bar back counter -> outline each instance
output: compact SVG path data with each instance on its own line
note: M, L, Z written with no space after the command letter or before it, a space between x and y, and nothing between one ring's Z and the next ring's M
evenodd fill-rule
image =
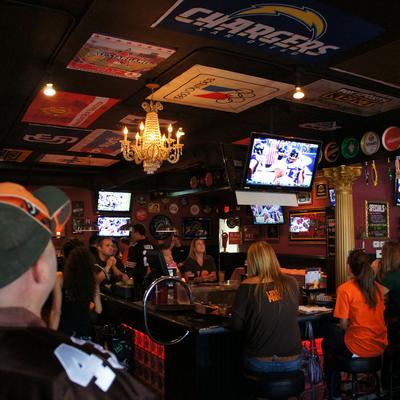
M181 336L188 330L188 335L177 344L164 346L152 341L145 329L143 310L143 302L134 302L108 294L102 294L103 308L103 321L113 324L122 324L132 332L134 346L133 353L135 374L160 393L161 397L167 400L192 399L239 399L239 395L242 372L241 336L229 328L229 317L218 315L200 313L195 311L192 306L179 310L166 307L148 306L148 327L153 337L162 342L169 341ZM218 285L211 288L194 288L195 296L203 299L202 303L216 302L229 302L233 292L232 285ZM299 323L312 319L319 320L330 316L331 312L309 315L299 314Z

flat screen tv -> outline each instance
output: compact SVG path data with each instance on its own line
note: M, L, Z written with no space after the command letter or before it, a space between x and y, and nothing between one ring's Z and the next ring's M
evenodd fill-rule
M121 217L99 216L97 220L98 234L99 236L122 237L130 237L130 230L121 230L120 227L127 224L131 224L131 217Z
M314 140L276 136L264 133L253 133L251 136L245 165L243 185L243 189L251 189L269 191L281 190L282 191L311 191L317 168L319 155L322 142Z
M253 216L253 223L256 224L269 225L280 224L284 224L284 217L283 210L282 206L276 205L250 205Z
M396 206L400 206L400 178L396 178L395 181L395 194L394 203Z
M129 212L131 204L131 193L125 192L101 191L99 191L97 201L97 211L102 212L106 211L117 212Z

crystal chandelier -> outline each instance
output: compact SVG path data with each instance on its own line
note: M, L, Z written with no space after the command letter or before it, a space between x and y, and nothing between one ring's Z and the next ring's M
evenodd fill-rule
M184 145L180 143L180 138L185 134L181 128L178 129L173 139L172 134L172 128L171 123L168 128L168 136L161 135L157 113L164 108L160 102L153 102L153 91L160 86L153 83L145 86L152 90L152 94L149 102L143 102L142 107L146 112L145 123L141 122L140 127L140 132L136 133L135 141L128 141L128 130L126 126L124 129L124 138L121 142L121 151L125 160L130 161L135 161L136 164L143 162L144 171L148 174L152 174L161 166L162 162L166 160L173 164L178 162L182 153L182 149Z

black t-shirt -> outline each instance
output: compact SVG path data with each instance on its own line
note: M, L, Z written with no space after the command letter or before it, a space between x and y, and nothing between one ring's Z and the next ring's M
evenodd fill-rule
M257 285L242 283L237 292L232 312L232 324L235 329L243 331L245 336L244 351L245 355L256 357L266 357L275 355L280 356L289 356L300 354L301 350L301 340L300 331L298 323L298 310L299 300L297 284L294 278L285 276L293 296L286 295L280 300L279 295L274 289L274 283L267 284L266 290L263 292L262 299L255 292Z
M115 357L100 347L96 348L92 345L77 339L73 341L61 334L46 328L33 327L9 328L0 327L0 399L60 400L100 400L141 399L154 400L159 397L130 375L118 363Z
M143 239L137 241L134 245L129 248L128 257L128 262L133 262L136 264L133 268L133 270L128 272L133 278L136 284L142 284L147 273L147 260L145 254L144 255L145 250L153 250L154 248L150 241L147 239Z
M172 247L171 251L173 259L177 264L183 263L186 259L188 255L188 248L184 246L177 247L173 246L175 247Z
M180 269L181 273L192 272L196 276L201 276L201 271L206 270L210 273L212 272L216 272L216 267L215 262L213 257L209 255L205 255L207 256L204 256L203 264L201 267L195 259L189 257L185 261Z
M90 301L78 301L73 295L70 289L64 286L62 290L62 306L59 326L58 330L67 335L72 335L78 337L87 337L91 336L90 327Z

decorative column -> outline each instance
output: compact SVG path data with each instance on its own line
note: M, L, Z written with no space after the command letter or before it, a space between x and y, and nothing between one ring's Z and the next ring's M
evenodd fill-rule
M323 174L330 182L335 189L336 203L335 209L336 229L336 242L335 246L336 254L335 268L336 282L336 287L347 280L347 258L350 250L354 249L355 243L354 223L353 202L353 197L352 192L353 182L361 175L362 167L358 165L350 166L340 165L342 166L323 169Z

